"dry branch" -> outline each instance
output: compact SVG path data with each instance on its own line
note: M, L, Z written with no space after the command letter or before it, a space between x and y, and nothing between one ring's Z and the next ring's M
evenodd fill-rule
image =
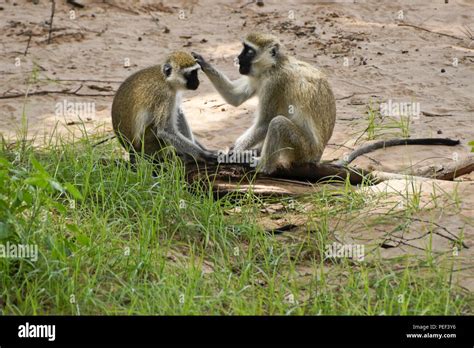
M32 37L32 32L30 29L29 34L29 35L26 48L24 52L24 56L26 56L28 52L29 46L30 48L30 44Z
M51 14L49 26L49 30L47 43L50 44L51 40L52 30L53 22L55 11L55 0L51 0Z
M442 180L449 180L451 181L460 176L471 173L474 169L474 156L470 156L462 160L458 161L454 161L448 164L443 164L440 170L432 167L419 171L414 175L425 177Z
M365 181L369 183L376 183L377 181L370 173L351 167L347 168L327 163L308 163L301 165L292 167L291 169L279 169L270 176L256 172L254 168L241 165L231 164L208 165L210 164L187 165L186 169L187 175L187 181L192 184L197 183L207 186L211 185L215 196L219 198L231 193L239 193L244 194L249 191L261 196L288 196L305 194L315 191L314 183L325 182L344 182L347 177L351 184L356 185Z
M113 3L109 2L105 0L103 2L103 3L111 7L113 7L122 11L130 13L135 15L139 15L140 13L136 11L132 10L128 8L125 8Z
M4 95L0 96L0 99L9 99L14 98L25 97L35 95L61 94L67 95L71 95L87 97L93 97L110 96L114 96L114 93L110 94L104 94L106 93L99 94L77 93L80 88L77 89L73 91L69 89L63 90L47 90L37 91L26 93L26 92Z
M424 111L422 111L422 113L424 116L431 117L438 117L453 116L452 114L440 114Z
M464 40L461 38L453 35L437 32L433 31L422 27L411 24L405 23L398 23L398 26L404 26L411 27L424 31L452 38L459 40Z
M48 78L44 79L38 79L41 81L46 81L65 82L91 82L106 83L110 84L111 83L121 83L124 81L114 80L110 80L90 79L69 79L51 78Z
M212 164L186 165L187 181L191 184L199 183L207 187L211 186L215 197L220 198L230 193L243 194L250 191L259 196L292 196L310 193L318 189L314 183L343 183L347 180L353 185L363 184L372 185L391 179L404 179L411 178L417 180L437 179L444 180L452 180L457 177L474 171L474 155L464 160L444 166L442 170L434 171L420 171L411 175L375 171L371 172L352 167L344 167L329 163L309 163L286 169L279 169L270 176L256 172L254 168L233 164L222 164L216 165Z

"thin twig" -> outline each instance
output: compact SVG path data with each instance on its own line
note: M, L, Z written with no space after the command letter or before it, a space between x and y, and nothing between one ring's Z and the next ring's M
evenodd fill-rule
M122 7L118 5L111 3L105 0L104 1L103 3L107 5L118 9L123 11L131 13L137 15L141 14L140 13L127 8Z
M50 44L51 40L52 30L54 14L55 14L55 0L51 0L52 5L51 6L51 14L49 26L48 40L47 43Z
M452 38L459 40L463 40L462 38L452 35L438 32L432 31L428 29L418 26L412 24L404 23L398 23L398 26L404 26L411 27L428 32L444 36Z
M151 12L152 11L148 11L148 12L151 17L153 21L158 27L159 29L160 27L159 22L159 18L155 17Z
M93 97L110 96L114 96L114 92L113 94L96 94L80 93L76 93L82 88L82 84L80 87L73 91L69 90L55 90L57 91L45 90L26 93L19 93L7 95L4 95L0 96L0 99L9 99L29 96L38 95L58 94L71 95L82 96Z
M95 147L111 140L117 137L115 136L117 135L111 135L102 140L92 145L92 147Z
M29 48L30 46L30 44L32 36L32 32L30 29L29 33L29 37L28 39L26 48L24 52L24 56L26 56Z
M349 95L344 97L336 98L336 100L341 100L348 99L356 95L354 94L356 93L353 93Z
M243 8L248 6L256 2L256 0L252 0L240 6L240 8Z
M461 30L466 37L470 40L474 40L474 32L466 25L465 24Z
M452 116L452 114L438 114L425 111L422 111L422 114L428 117L437 117Z
M122 83L123 81L108 80L104 80L86 79L67 79L51 78L48 78L44 79L38 79L41 81L46 81L65 82L89 82L108 83Z
M83 86L83 84L81 84L77 89L72 92L74 94L76 94Z
M460 240L459 236L455 235L453 232L449 231L446 227L439 224L433 221L429 221L418 218L412 217L408 218L415 221L422 222L432 224L439 228L444 230L445 231L449 234L450 234L452 238L450 238L444 235L437 233L440 235L452 241L460 243L458 242L460 242L463 248L469 249L469 246L464 243L464 242Z
M373 97L375 93L379 93L379 91L374 91L370 92L370 91L368 92L360 92L350 94L350 95L337 98L335 99L338 100L343 100L348 99L357 95L362 95L371 94Z

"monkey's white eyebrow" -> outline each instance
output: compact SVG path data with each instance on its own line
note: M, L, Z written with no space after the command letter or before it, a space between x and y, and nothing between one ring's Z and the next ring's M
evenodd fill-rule
M245 45L249 48L255 51L257 51L257 48L252 44L246 41L244 41L244 45Z
M185 73L198 69L200 69L200 65L198 64L196 64L190 67L186 68L185 68L181 70L184 74Z

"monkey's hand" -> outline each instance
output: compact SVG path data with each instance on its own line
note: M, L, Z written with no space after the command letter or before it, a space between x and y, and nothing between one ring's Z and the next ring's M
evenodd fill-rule
M200 65L202 70L205 71L206 69L210 68L210 64L199 54L194 52L191 52L192 56L195 58L196 62Z
M201 153L200 157L203 161L207 162L216 163L218 162L218 155L217 151L213 151L207 150Z

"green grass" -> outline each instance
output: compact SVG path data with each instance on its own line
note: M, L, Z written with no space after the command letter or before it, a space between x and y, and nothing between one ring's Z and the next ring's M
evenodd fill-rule
M383 116L380 112L380 105L373 102L374 101L369 100L366 113L367 126L364 131L367 140L374 140L383 136L397 137L408 138L410 137L410 128L412 121L412 117L403 115L397 116Z
M154 177L152 164L141 160L135 172L123 160L116 141L96 147L90 145L95 142L85 137L75 143L50 140L44 147L36 148L24 140L8 147L5 142L0 149L0 243L33 244L38 246L39 256L36 262L26 259L0 258L0 314L191 314L274 314L310 315L319 314L391 315L426 314L472 314L472 295L464 292L451 281L453 274L450 259L443 268L427 254L426 258L405 257L390 261L375 257L371 261L357 263L348 259L324 260L325 245L333 241L335 227L342 214L358 214L372 198L347 184L334 190L323 188L313 195L284 202L289 211L300 214L300 205L309 201L313 206L301 238L291 238L291 232L279 237L266 233L258 223L261 207L272 200L263 200L250 193L243 197L227 197L216 201L204 186L189 187L184 180L183 168L178 161L169 160ZM406 209L418 209L419 204L415 198ZM241 207L240 213L228 213L234 207Z

